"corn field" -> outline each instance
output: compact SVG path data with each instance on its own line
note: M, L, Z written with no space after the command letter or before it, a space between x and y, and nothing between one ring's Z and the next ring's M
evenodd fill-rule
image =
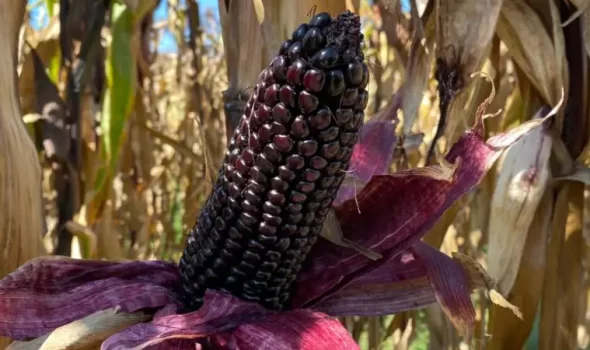
M477 289L471 294L476 316L471 334L462 333L438 304L384 316L347 316L338 318L362 349L590 349L590 104L590 1L580 0L223 0L79 0L0 1L0 40L11 53L0 53L0 204L0 279L37 256L54 255L83 259L179 261L186 239L214 185L229 142L259 76L300 23L307 22L315 13L328 12L334 16L347 10L360 15L364 40L362 48L370 74L365 120L393 120L393 153L387 168L389 173L445 164L445 156L464 134L476 125L481 106L488 99L483 123L485 139L522 126L527 122L543 120L544 124L506 148L477 186L454 202L421 239L450 257L458 252L479 263L491 280L489 290ZM496 301L500 294L512 308ZM11 343L0 338L0 349ZM554 108L552 119L545 116Z

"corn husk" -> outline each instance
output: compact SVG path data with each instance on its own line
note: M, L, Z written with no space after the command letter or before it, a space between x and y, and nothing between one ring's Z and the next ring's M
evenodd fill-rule
M527 236L528 231L540 201L550 178L549 159L552 143L551 137L544 128L538 128L525 137L507 151L503 159L492 200L490 213L489 232L488 270L490 274L497 282L500 293L508 293L514 285Z

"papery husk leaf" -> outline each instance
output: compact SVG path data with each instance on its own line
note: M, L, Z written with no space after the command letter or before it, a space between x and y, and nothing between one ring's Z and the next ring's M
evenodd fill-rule
M352 198L361 191L364 186L374 175L383 175L389 173L389 170L397 142L397 138L395 132L395 124L390 121L377 119L370 121L363 125L359 137L359 141L354 147L350 162L349 169L345 177L345 182L341 186L337 196L333 203L334 205L338 205Z
M553 209L551 190L547 189L538 207L533 220L528 230L517 277L508 298L510 302L518 306L522 314L522 319L518 318L509 310L492 305L490 311L490 317L487 332L494 335L487 342L489 350L498 350L510 347L522 348L528 338L539 309L539 304L543 290L545 271L547 242L551 224L551 213Z
M500 172L495 187L490 210L488 264L488 272L498 283L499 290L505 294L510 291L516 278L526 239L526 235L532 222L536 211L550 178L549 160L552 145L551 137L541 126L530 133L508 149L503 158Z
M434 45L435 23L436 19L431 12L427 18L420 19L413 3L412 6L412 20L416 28L411 44L408 63L406 69L405 81L402 87L402 107L404 120L403 125L403 133L404 137L410 135L414 124L418 116L419 108L422 102L424 93L427 87L431 69L431 63L434 56ZM426 28L422 28L422 20L426 23Z
M441 215L459 198L477 185L503 150L540 125L538 121L532 121L524 124L520 127L495 136L485 141L482 136L483 130L482 117L485 106L482 106L475 128L468 132L454 145L446 159L450 163L455 163L459 157L462 165L456 170L453 181L443 181L421 176L408 177L382 176L374 176L360 194L336 208L345 238L383 255L398 254L416 243L436 222ZM359 254L329 246L319 241L308 258L311 267L300 274L297 282L306 286L305 290L296 293L293 302L296 307L312 305L351 282L367 269L371 269L369 260Z
M135 313L121 313L115 308L105 310L96 312L90 315L60 327L54 330L50 333L30 341L16 342L12 343L6 350L31 350L35 349L44 350L87 350L99 348L101 343L110 336L138 323L149 321L152 316L141 312Z
M442 58L448 68L456 68L462 82L467 82L470 75L478 70L484 58L493 37L503 0L472 1L468 0L438 1L437 57Z
M0 281L0 334L20 341L38 337L57 328L101 310L117 307L122 311L131 313L144 308L156 308L172 303L171 287L178 283L179 278L176 264L162 261L139 261L123 262L92 260L80 260L62 257L43 257L33 259Z
M525 1L517 0L505 0L501 11L497 26L497 34L507 47L509 53L541 95L547 104L555 104L560 97L560 88L567 86L564 74L564 65L563 36L561 31L554 33L548 33L539 16Z

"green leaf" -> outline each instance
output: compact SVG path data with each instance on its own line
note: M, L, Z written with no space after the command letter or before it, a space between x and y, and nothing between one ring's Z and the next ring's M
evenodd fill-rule
M120 153L124 140L128 119L134 105L137 78L136 73L136 55L133 49L134 14L126 5L113 1L111 10L112 16L112 24L111 28L112 38L111 45L108 49L106 68L107 85L102 105L102 116L101 123L103 148L101 154L105 162L106 169L100 169L95 183L95 189L97 193L104 184L106 179L116 170Z
M45 4L46 6L49 19L53 18L55 6L57 5L58 1L59 0L45 0Z

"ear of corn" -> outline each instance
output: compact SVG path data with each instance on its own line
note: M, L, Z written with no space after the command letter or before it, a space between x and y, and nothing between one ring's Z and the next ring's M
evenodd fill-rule
M209 288L223 290L249 301L256 301L269 308L280 309L287 306L295 279L308 253L316 241L344 176L363 121L368 95L366 90L369 74L361 49L360 18L349 11L333 19L326 13L317 14L307 23L301 24L281 46L278 54L260 75L253 94L231 139L216 183L202 210L197 224L190 233L180 264L185 305L189 311L200 307L205 290Z

